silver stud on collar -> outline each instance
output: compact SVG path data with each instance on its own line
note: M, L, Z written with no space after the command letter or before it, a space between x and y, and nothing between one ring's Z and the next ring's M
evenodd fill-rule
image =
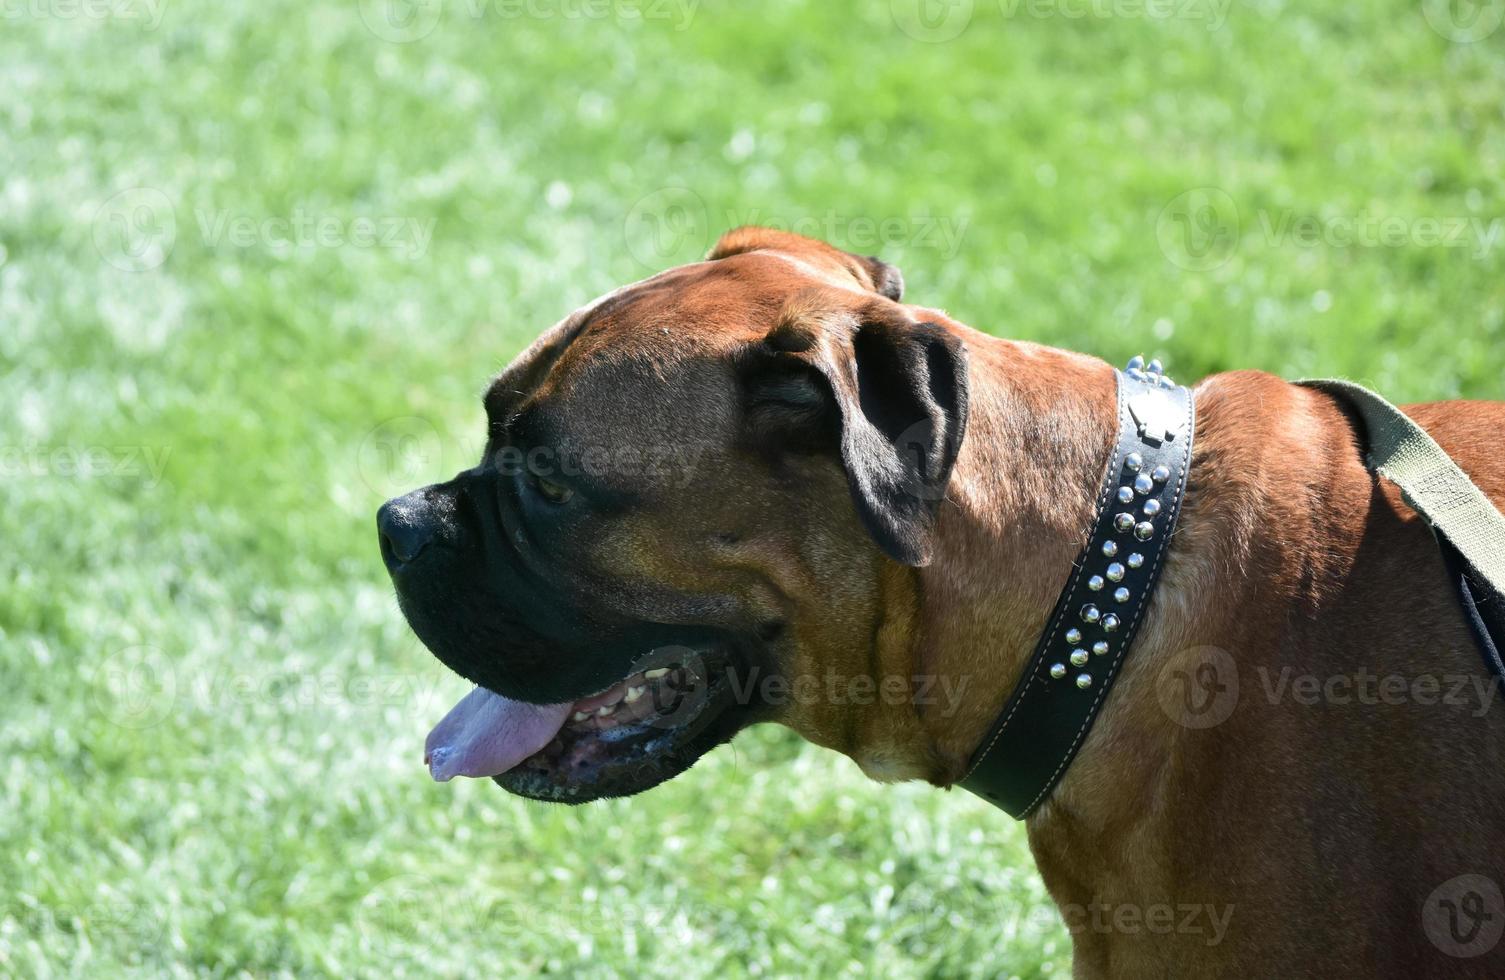
M1128 567L1132 569L1138 569L1142 567L1145 561L1144 556L1140 553L1136 552L1130 554L1127 559Z
M1092 683L1092 678L1090 674L1082 673L1076 677L1076 686L1080 689L1086 689L1090 687Z
M1137 524L1134 529L1134 533L1137 538L1142 541L1148 541L1154 536L1155 528L1152 523L1145 521Z
M1115 528L1120 532L1126 533L1132 530L1135 525L1135 520L1133 515L1128 513L1120 513L1115 516Z
M1122 486L1117 492L1117 498L1120 503L1127 505L1132 503L1134 499L1134 489L1128 486Z
M1116 542L1109 540L1104 542L1102 549L1102 553L1105 557L1112 558L1116 556L1119 550Z
M1119 604L1123 604L1128 602L1131 596L1130 590L1125 587L1119 587L1114 591L1113 596L1114 600Z
M1124 374L1139 382L1166 389L1176 388L1175 382L1168 376L1164 374L1164 368L1160 359L1156 358L1147 362L1143 355L1136 355L1127 362Z
M1089 655L1086 649L1078 648L1072 651L1069 657L1071 664L1078 667L1084 666L1088 661Z
M1106 640L1099 640L1093 644L1092 653L1098 656L1104 656L1109 652L1110 646Z
M1152 492L1155 486L1155 482L1150 475L1141 473L1134 479L1133 490L1141 496L1145 496Z
M1120 563L1114 562L1109 565L1104 574L1108 580L1116 583L1122 581L1126 573L1125 567Z
M1163 465L1159 465L1154 468L1151 475L1153 482L1157 484L1163 484L1169 479L1171 472L1167 466Z
M1103 616L1101 622L1104 631L1111 633L1117 631L1121 625L1121 621L1118 615L1110 613Z
M1099 622L1101 618L1101 613L1097 606L1092 604L1086 604L1081 611L1081 617L1083 621L1089 624L1095 624Z
M1050 666L1049 672L1051 677L1058 680L1064 678L1067 672L1066 666L1061 663L1056 663Z
M1065 637L1067 642L1074 645L1081 642L1083 635L1080 629L1074 627L1067 630Z
M1141 454L1137 452L1131 452L1126 456L1124 465L1127 470L1132 473L1138 473L1143 465L1143 458Z
M1091 591L1101 591L1105 586L1105 581L1103 577L1098 575L1093 575L1087 581L1086 586Z
M1162 508L1161 502L1157 499L1149 499L1144 502L1142 509L1144 514L1148 517L1153 517L1159 514Z

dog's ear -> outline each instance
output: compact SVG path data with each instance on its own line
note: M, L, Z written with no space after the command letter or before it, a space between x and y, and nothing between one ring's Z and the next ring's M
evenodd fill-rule
M899 270L875 257L855 255L837 248L825 242L790 232L754 226L744 226L724 233L708 254L707 259L714 260L758 250L780 251L800 257L824 267L834 267L856 279L860 285L896 302L901 301L904 293L904 280Z
M932 560L935 521L965 434L968 410L967 352L961 340L941 326L877 311L854 324L844 320L840 325L785 322L767 336L747 375L749 424L763 432L765 443L791 449L834 445L846 474L850 493L865 528L886 554L905 565L924 566Z

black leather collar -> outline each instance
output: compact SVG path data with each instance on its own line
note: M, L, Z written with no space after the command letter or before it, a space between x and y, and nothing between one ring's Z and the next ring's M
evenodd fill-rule
M1137 357L1117 376L1118 438L1103 479L1095 523L1025 671L978 750L961 785L1023 820L1060 780L1089 731L1134 640L1157 583L1185 494L1195 425L1193 393L1164 376L1158 362Z

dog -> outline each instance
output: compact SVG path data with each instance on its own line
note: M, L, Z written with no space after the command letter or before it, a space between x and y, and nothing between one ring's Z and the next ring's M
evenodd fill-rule
M990 336L903 299L903 278L893 266L791 233L745 227L725 234L706 258L607 294L550 328L495 379L484 396L489 438L478 466L383 505L378 517L380 547L410 626L439 660L478 686L429 735L426 758L435 779L485 775L525 798L573 803L638 793L674 776L748 725L772 720L849 757L872 779L956 786L1016 682L1084 542L1115 433L1115 373L1095 357ZM1183 511L1143 626L1095 725L1061 780L1026 821L1031 850L1073 938L1076 977L1505 976L1505 719L1424 522L1365 466L1355 419L1331 396L1255 371L1236 371L1207 378L1195 387L1196 439ZM1505 502L1505 403L1447 402L1407 408L1497 504ZM1206 910L1221 930L1189 923L1182 909Z

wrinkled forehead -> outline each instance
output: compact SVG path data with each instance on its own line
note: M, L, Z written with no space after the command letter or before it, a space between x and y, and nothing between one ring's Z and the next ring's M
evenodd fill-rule
M741 254L673 269L608 295L585 309L577 337L560 365L567 368L570 362L588 362L622 344L639 350L678 349L689 343L705 349L721 349L760 340L793 297L814 290L831 293L833 303L847 296L855 303L868 297L847 275L786 253L767 251Z
M502 419L518 419L519 435L530 441L579 450L613 448L624 442L660 452L693 442L725 440L738 412L734 367L737 353L764 338L793 298L817 288L836 302L865 300L864 292L794 257L771 253L750 253L676 268L602 297L548 331L494 381L485 399L493 424Z

